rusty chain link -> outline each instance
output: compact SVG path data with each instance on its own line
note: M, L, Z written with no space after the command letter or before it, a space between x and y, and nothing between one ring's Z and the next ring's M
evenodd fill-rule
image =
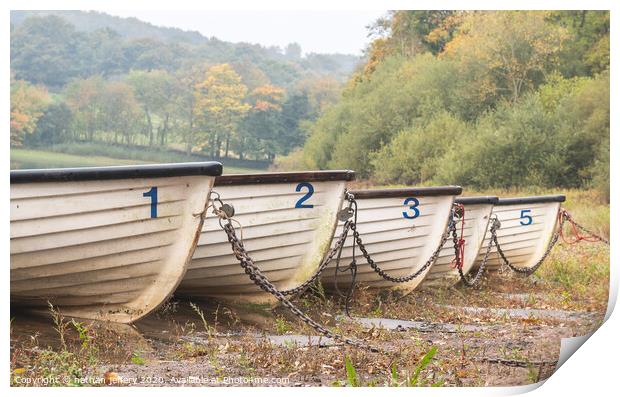
M454 221L454 210L452 210L447 229L444 233L437 248L423 266L413 273L407 276L396 277L391 276L377 265L368 252L357 229L357 225L352 224L351 227L355 241L367 262L374 271L385 280L395 283L403 283L411 281L419 276L430 266L434 263L439 256L440 252L449 238L452 232L456 233L456 224Z
M574 226L580 230L588 234L593 238L595 239L595 240L585 240L591 242L596 242L594 241L597 240L607 245L611 245L608 239L606 239L599 235L593 232L576 222L573 217L568 211L563 208L561 210L563 213L563 217L564 215L567 219L566 220L570 221L572 224Z
M559 238L562 234L563 227L566 221L570 221L575 226L581 230L589 234L593 237L609 246L609 241L598 235L590 231L581 225L575 222L571 214L566 209L561 208L558 214L558 227L541 259L533 266L528 268L522 268L515 266L507 259L498 242L496 234L493 238L494 243L500 256L503 265L518 273L527 275L528 276L534 273L541 265L549 254Z
M473 277L469 276L469 277L464 274L461 267L457 267L460 278L465 286L471 287L475 286L479 281L483 274L490 256L491 250L495 240L497 231L501 226L500 222L496 215L494 215L491 220L491 224L490 231L491 236L488 244L485 251L485 254L476 274ZM459 254L457 251L457 255Z
M386 352L370 345L364 341L350 338L337 334L321 325L304 313L291 302L287 299L285 295L275 287L254 263L253 259L249 255L245 249L242 241L237 238L235 229L229 216L222 211L223 204L218 195L213 204L213 212L219 219L220 226L226 234L234 254L244 271L253 282L264 291L274 296L277 300L291 311L296 316L318 333L342 343L361 348L374 352L386 353ZM215 201L221 204L220 208L215 207Z
M345 191L345 198L349 203L348 207L340 211L338 215L339 220L345 220L342 232L336 243L323 259L316 272L307 280L305 282L294 288L287 290L279 291L286 296L294 295L303 291L317 280L321 275L336 254L336 253L340 254L347 238L353 222L349 219L352 214L353 195Z

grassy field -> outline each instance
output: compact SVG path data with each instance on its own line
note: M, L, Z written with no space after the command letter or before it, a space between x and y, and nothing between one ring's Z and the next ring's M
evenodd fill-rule
M103 156L83 155L70 154L51 151L21 149L11 148L11 169L59 168L72 167L83 167L102 166L125 165L154 163L157 161L149 161L134 159L122 159ZM254 173L261 171L257 169L229 166L224 166L224 174L239 173Z

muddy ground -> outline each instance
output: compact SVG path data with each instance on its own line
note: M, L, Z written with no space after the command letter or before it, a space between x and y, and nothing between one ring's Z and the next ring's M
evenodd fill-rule
M173 299L156 312L130 326L71 321L53 310L42 317L14 308L11 326L11 383L16 386L39 384L61 385L188 386L427 386L486 386L521 385L540 381L552 375L559 356L561 338L586 335L602 323L606 305L605 274L596 279L598 290L571 291L570 285L549 281L536 275L525 277L508 272L489 274L478 288L457 287L416 291L404 297L392 292L380 292L359 288L355 293L349 318L345 315L342 299L315 288L294 302L313 318L337 333L362 340L384 351L377 353L341 344L317 334L282 307L269 311L256 308L227 306L216 302L191 302ZM578 255L588 255L588 248L578 248Z

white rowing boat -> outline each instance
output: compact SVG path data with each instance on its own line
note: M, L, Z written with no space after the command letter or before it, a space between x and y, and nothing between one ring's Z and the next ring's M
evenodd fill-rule
M379 267L392 277L407 276L416 272L427 262L439 245L448 223L454 198L462 191L461 187L455 186L442 187L391 189L373 189L352 191L358 206L357 229L371 257ZM395 284L382 278L370 267L357 248L356 257L358 267L356 281L373 288L397 288L407 293L416 288L430 268L426 268L419 276L405 283ZM332 260L331 264L322 275L321 279L326 288L333 289L336 281L341 287L350 282L350 276L342 272L335 281L336 261ZM340 260L341 266L346 267L352 261L352 239L348 238ZM341 233L342 225L336 232L337 237Z
M493 214L501 222L501 226L497 233L498 243L509 261L516 267L523 268L531 268L542 258L551 240L556 227L558 214L561 204L566 198L562 195L542 196L499 199L493 209ZM496 248L493 246L487 265L488 270L498 270L502 262ZM480 251L475 267L479 266L484 254ZM487 232L483 246L487 244L490 237Z
M10 275L11 305L45 307L49 302L60 307L63 314L75 317L128 323L142 317L162 303L174 290L182 278L193 253L202 222L201 214L205 209L215 177L223 172L221 164L216 162L87 168L11 171L11 207L10 220L11 252Z
M458 236L463 238L465 242L464 246L462 266L462 272L466 275L472 268L478 256L479 251L484 251L487 247L482 245L487 230L488 230L490 217L495 203L498 203L498 198L493 196L481 196L479 197L459 197L455 199L455 203L463 205L465 212L465 223L458 222L457 227ZM442 249L436 262L430 269L420 287L448 286L452 286L460 281L459 271L455 267L453 261L455 257L455 252L454 245L451 240Z
M232 205L236 211L234 217L243 228L237 230L237 237L243 236L243 243L255 263L278 289L285 290L297 287L314 274L329 248L337 223L337 213L341 207L347 182L354 179L353 171L317 171L235 175L227 175L217 178L214 189L220 196L223 202ZM210 213L204 223L197 248L187 273L178 289L178 294L194 299L208 297L213 297L238 303L273 304L274 298L260 290L246 275L233 254L226 235L220 227L217 217Z

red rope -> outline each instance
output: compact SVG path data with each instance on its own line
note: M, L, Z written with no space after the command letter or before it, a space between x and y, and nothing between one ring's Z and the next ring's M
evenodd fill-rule
M597 242L602 240L597 236L591 236L583 235L580 233L575 221L573 219L569 212L565 209L561 208L558 214L559 233L563 241L567 244L572 245L577 243L581 241L592 242ZM571 226L572 232L575 238L572 240L567 239L564 235L562 224L562 219L564 216Z
M463 268L465 248L465 240L463 237L464 233L465 219L465 209L464 205L460 204L455 204L461 212L461 227L460 236L458 240L458 245L459 255L458 262L456 257L451 261L452 268L456 268L461 269Z

